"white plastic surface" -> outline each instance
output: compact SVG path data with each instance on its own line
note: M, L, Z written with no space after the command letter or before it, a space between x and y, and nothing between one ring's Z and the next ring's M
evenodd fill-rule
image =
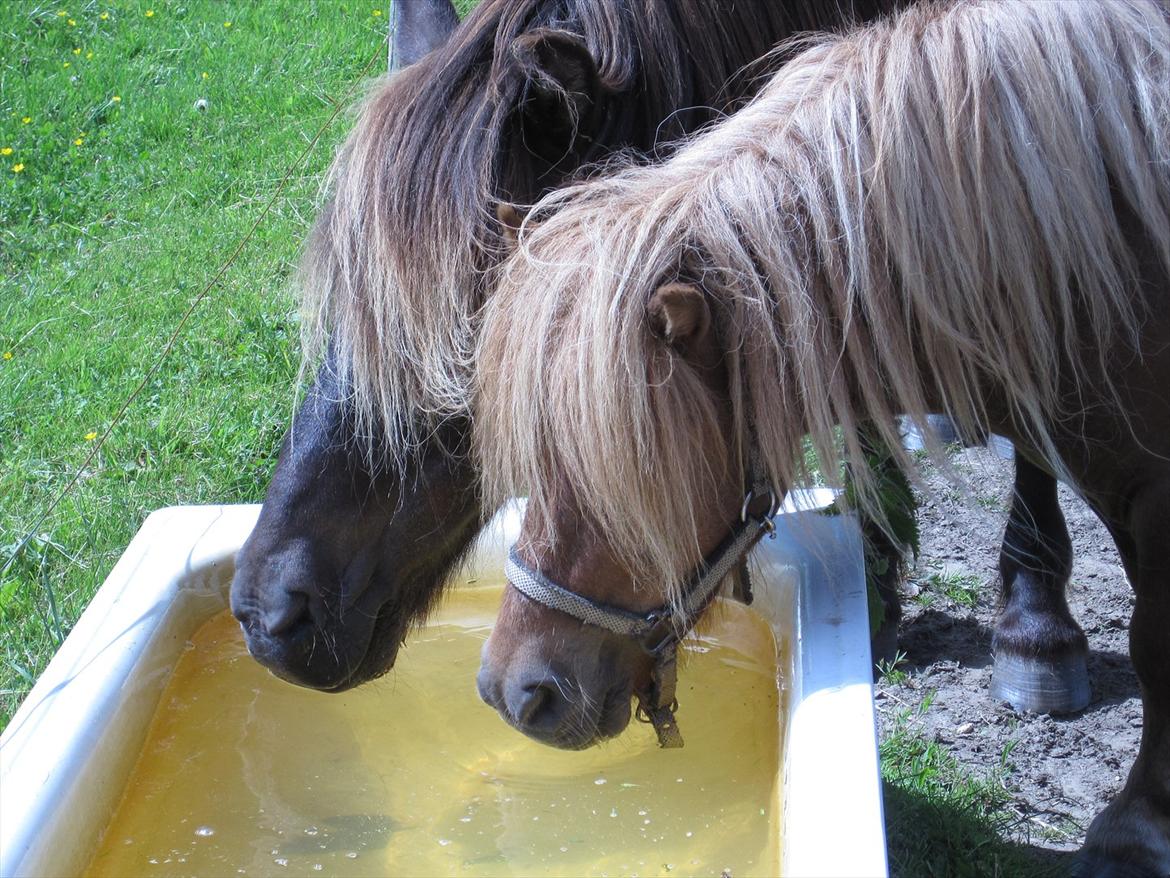
M0 739L0 877L77 875L86 866L119 798L147 731L162 690L189 634L226 606L234 556L255 523L259 506L171 507L150 515ZM755 551L757 604L779 630L795 637L793 668L780 670L787 697L782 868L785 876L885 876L886 867L870 671L866 601L858 530L851 519L802 512L780 515L777 539L767 540ZM519 528L521 505L504 509L481 535L471 567L496 571ZM807 494L790 500L806 510L826 503L832 496Z

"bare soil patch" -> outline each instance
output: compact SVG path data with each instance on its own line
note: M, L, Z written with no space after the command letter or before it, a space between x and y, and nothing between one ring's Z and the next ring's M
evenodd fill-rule
M1003 763L1003 779L1019 819L1015 839L1035 849L1042 860L1056 864L1067 858L1046 852L1074 850L1082 844L1089 824L1120 789L1139 747L1142 717L1138 683L1129 660L1128 631L1134 597L1109 534L1088 507L1067 488L1061 487L1061 500L1074 546L1075 565L1068 591L1069 605L1090 641L1089 671L1093 697L1087 709L1072 716L1022 715L990 698L991 637L999 605L998 553L1011 492L1013 466L984 448L957 451L951 461L969 486L959 491L935 467L924 468L926 492L920 495L921 554L904 588L904 616L898 637L906 679L883 679L877 686L879 720L884 731L893 727L894 718L933 693L932 706L915 719L924 737L941 745L976 777Z

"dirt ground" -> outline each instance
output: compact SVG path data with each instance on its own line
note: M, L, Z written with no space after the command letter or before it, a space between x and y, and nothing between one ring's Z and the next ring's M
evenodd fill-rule
M1090 822L1120 788L1136 754L1141 732L1141 706L1137 680L1129 661L1128 630L1134 598L1109 534L1085 504L1062 486L1061 500L1074 546L1075 565L1068 593L1070 608L1088 636L1092 702L1082 713L1062 717L1022 715L990 699L991 639L999 601L998 552L1010 496L1012 465L982 447L956 453L952 462L969 484L966 497L933 469L924 474L929 491L920 497L921 555L907 583L899 639L907 680L877 685L879 720L885 727L933 690L933 705L920 717L921 730L978 776L1006 759L1006 785L1020 819L1018 839L1038 849L1069 850L1079 847ZM964 602L946 597L946 583L974 587Z

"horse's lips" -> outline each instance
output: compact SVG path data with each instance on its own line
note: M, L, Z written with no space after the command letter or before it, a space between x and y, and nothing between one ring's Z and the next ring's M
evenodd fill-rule
M273 636L248 623L240 622L249 654L272 674L285 682L323 692L338 693L349 690L383 675L393 668L406 630L406 625L396 624L395 613L385 604L377 614L358 650L357 633L350 628L343 634L334 631L328 638L317 625L304 625L287 634ZM335 650L323 650L322 643L337 642L342 636L347 647L345 656L338 655Z

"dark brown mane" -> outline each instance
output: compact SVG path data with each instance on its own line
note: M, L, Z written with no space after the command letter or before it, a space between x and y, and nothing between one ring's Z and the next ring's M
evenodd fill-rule
M386 450L400 459L446 419L465 415L474 339L474 318L499 255L492 205L500 199L528 203L580 174L582 166L621 148L646 152L680 138L750 96L761 77L744 70L777 42L799 31L837 27L904 4L905 0L737 0L732 14L723 3L695 0L484 0L443 46L380 86L368 101L332 170L329 201L310 240L303 279L309 357L314 357L331 337L363 434L380 436ZM596 66L593 96L582 96L532 73L541 60L525 56L534 34L554 32L583 43ZM561 136L532 115L544 101L568 106L573 130ZM588 127L577 112L582 106L589 112ZM551 136L551 145L533 142Z

